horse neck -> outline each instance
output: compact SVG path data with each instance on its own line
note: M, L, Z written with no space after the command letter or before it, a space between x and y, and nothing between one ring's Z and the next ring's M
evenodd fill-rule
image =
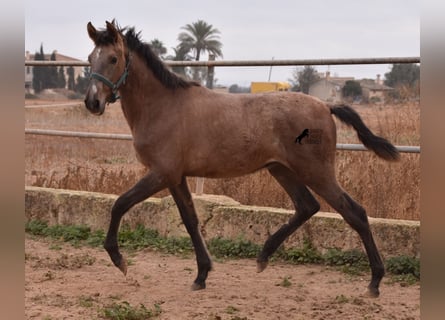
M146 118L151 113L156 111L157 106L156 102L160 96L167 94L166 89L154 75L152 71L147 67L145 63L137 54L133 53L131 59L128 76L125 84L121 87L119 91L121 98L121 104L124 115L130 127L133 128L136 123Z

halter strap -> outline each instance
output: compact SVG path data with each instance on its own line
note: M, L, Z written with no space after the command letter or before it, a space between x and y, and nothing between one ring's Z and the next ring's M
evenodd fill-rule
M102 75L98 73L91 73L90 78L90 79L94 79L93 78L102 82L112 90L112 95L110 99L109 103L114 103L121 97L117 95L120 86L124 84L129 73L129 67L131 59L131 55L129 57L126 64L125 70L116 83L111 82L109 79Z

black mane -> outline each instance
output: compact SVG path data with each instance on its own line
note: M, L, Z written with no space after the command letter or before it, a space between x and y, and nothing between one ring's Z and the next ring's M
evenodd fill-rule
M148 43L145 43L140 40L140 32L136 33L134 28L122 28L116 27L124 38L129 50L137 53L145 62L147 66L153 73L156 78L166 87L170 89L184 88L188 88L192 86L199 86L200 84L196 82L186 80L174 73L170 71L160 58L155 54ZM103 45L113 43L113 39L109 33L105 30L101 32L98 32L98 36L96 40L96 45Z

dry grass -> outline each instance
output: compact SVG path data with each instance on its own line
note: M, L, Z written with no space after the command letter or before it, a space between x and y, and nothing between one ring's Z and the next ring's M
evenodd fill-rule
M147 170L137 162L131 141L117 141L25 135L25 185L94 191L117 194L121 194L134 184ZM337 175L340 183L348 193L365 207L369 215L375 217L415 220L420 220L420 154L403 154L400 162L394 163L385 162L369 152L353 152L337 151ZM119 104L108 106L107 112L101 117L91 116L82 106L35 109L27 109L25 113L26 127L82 131L129 133L128 127L121 113ZM356 108L367 124L374 132L391 140L396 145L420 145L420 106L414 103L409 105L387 106L357 106ZM244 204L279 207L291 209L292 205L286 194L269 174L264 170L248 176L232 179L205 180L205 193L224 194ZM358 143L354 130L338 123L338 143ZM321 201L323 211L333 211L328 205ZM189 179L190 188L194 190L195 179ZM156 196L167 196L166 190Z

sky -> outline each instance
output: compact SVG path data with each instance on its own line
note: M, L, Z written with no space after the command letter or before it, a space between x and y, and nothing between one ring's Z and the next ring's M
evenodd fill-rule
M212 25L220 31L220 38L224 60L304 59L342 58L399 57L420 56L420 0L342 0L330 1L312 0L308 1L286 0L277 1L263 0L186 1L180 0L147 1L81 0L73 1L25 0L25 50L36 53L42 43L45 54L56 50L62 54L86 61L88 54L93 50L93 44L87 35L86 26L90 20L96 28L104 28L106 20L116 19L120 26L130 26L141 32L142 39L147 42L156 38L163 42L169 54L173 54L172 48L178 45L177 37L183 26L201 19ZM270 75L270 81L286 81L292 78L292 72L296 67L275 67L220 67L215 69L217 84L228 86L234 84L249 86L251 81L268 81ZM330 71L332 75L360 78L375 78L390 71L392 65L355 65L351 66L313 66L320 72ZM205 55L201 60L208 59Z

